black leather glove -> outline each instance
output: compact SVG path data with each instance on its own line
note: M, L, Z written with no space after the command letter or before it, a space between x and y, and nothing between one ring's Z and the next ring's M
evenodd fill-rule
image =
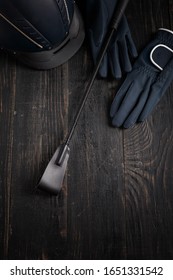
M111 106L110 115L112 119L112 124L117 127L124 126L122 127L127 128L138 122L144 121L152 111L169 86L173 78L173 31L161 28L156 34L154 38L146 47L140 55L134 65L132 72L128 73L126 78L116 95Z
M137 53L128 25L127 21L124 15L119 26L110 43L110 45L99 70L100 77L107 77L110 70L113 77L118 78L122 78L122 72L129 72L132 68L130 60L130 55L136 58ZM107 33L114 9L115 9L118 1L116 0L88 0L83 3L84 7L84 19L86 27L86 31L88 35L89 42L94 62L95 63L106 33Z

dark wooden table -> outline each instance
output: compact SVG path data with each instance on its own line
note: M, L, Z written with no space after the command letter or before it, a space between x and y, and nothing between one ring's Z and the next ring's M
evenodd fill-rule
M3 53L0 54L0 259L173 259L173 253L173 84L169 89L148 120L127 130L112 128L110 124L108 113L111 102L122 80L118 81L112 79L96 80L82 115L71 144L71 153L62 191L57 197L35 191L36 184L53 153L68 131L83 94L85 87L93 66L86 41L79 52L67 63L55 69L47 71L36 71L28 68ZM128 6L126 13L133 36L139 52L146 44L158 27L173 28L173 0L132 0Z

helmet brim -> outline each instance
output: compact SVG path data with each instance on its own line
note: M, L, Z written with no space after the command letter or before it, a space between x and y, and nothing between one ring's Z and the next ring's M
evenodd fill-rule
M73 18L70 25L69 32L67 36L61 44L57 46L54 46L51 50L47 50L36 52L15 52L16 57L23 63L31 68L43 70L54 68L60 65L61 65L70 59L80 48L84 40L85 34L83 20L79 11L79 10L75 4L74 6L74 11Z

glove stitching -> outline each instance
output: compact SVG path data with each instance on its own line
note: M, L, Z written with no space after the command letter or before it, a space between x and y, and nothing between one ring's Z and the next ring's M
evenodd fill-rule
M151 78L152 81L156 79L157 74L155 72L151 72L151 71L150 67L146 66L141 67L135 69L140 73L141 72L145 74L150 78Z
M173 46L173 34L171 38L166 38L162 35L164 34L158 34L158 39L159 39L162 41L158 43L164 43L170 47L172 48Z
M172 65L168 65L166 69L166 73L165 74L164 69L161 75L159 75L157 80L161 82L164 82L167 77L167 72L170 72L172 69Z

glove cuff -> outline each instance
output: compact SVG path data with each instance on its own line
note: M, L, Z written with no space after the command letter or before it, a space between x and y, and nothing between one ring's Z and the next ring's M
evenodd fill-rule
M173 31L169 29L165 28L160 28L157 30L162 30L167 32L171 32L169 33L173 34Z
M165 28L160 28L157 33L156 36L156 37L159 41L160 44L164 44L165 45L171 49L173 49L173 31Z
M163 44L158 44L160 45L155 46L150 53L150 59L151 61L158 69L162 71L173 57L173 49L170 48Z
M160 70L162 71L166 66L173 56L173 31L168 29L162 28L160 28L156 35L156 38L158 42L159 40L159 44L155 45L151 51L150 54L150 60L154 66L155 66Z

